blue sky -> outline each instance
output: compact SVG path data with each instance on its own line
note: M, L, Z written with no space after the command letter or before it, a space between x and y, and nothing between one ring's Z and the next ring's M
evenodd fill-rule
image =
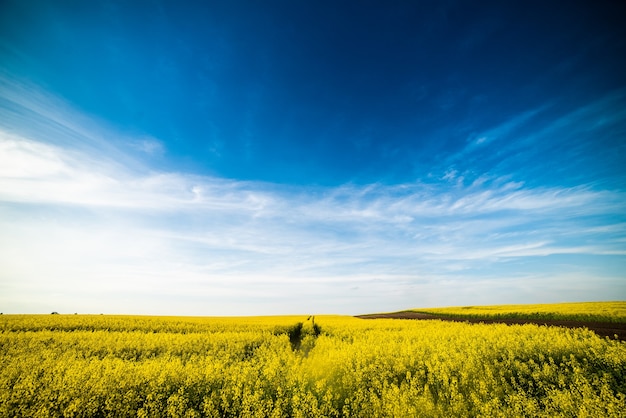
M314 313L362 313L436 306L626 299L626 28L626 8L619 2L347 2L230 1L226 2L144 1L9 1L0 5L0 311L210 315Z

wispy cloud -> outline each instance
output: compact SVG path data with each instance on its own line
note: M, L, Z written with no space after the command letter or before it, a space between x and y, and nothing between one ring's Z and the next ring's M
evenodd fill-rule
M499 125L484 132L481 132L476 139L472 139L469 143L467 148L471 149L477 146L487 145L495 141L500 141L509 137L531 120L534 117L547 109L548 105L543 105L538 108L528 111L514 117Z
M516 181L527 180L535 184L560 185L594 184L622 190L625 179L623 141L626 129L626 91L622 88L592 102L573 108L557 101L541 105L504 120L494 126L478 128L467 139L465 146L457 152L449 155L438 169L442 177L449 178L452 173L456 181L463 183L478 181L486 175L494 177L515 177Z
M165 152L165 148L162 142L150 137L143 137L145 138L137 139L132 145L133 147L149 155L155 155L162 156Z
M47 115L45 102L21 100L21 105L1 109L0 118L5 121L0 132L0 302L6 311L78 310L87 311L202 314L243 314L315 311L352 313L442 304L519 301L519 292L529 299L626 297L618 267L626 257L624 193L618 190L598 190L588 186L530 188L505 176L488 175L468 186L456 181L456 172L435 183L348 185L337 187L299 187L231 180L189 173L156 170L140 159L124 141L102 142L95 123L88 120L88 128L69 123L76 113ZM38 110L38 126L23 128L24 112ZM558 262L563 268L549 277L542 273ZM606 258L617 261L600 266ZM11 112L21 117L3 118ZM591 257L583 263L575 258Z

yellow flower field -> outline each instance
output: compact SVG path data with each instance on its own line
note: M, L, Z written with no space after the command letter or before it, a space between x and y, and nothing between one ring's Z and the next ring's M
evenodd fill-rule
M412 310L416 312L450 316L484 318L509 318L571 320L616 322L626 322L626 301L616 301L614 302L584 302L549 304L505 305L473 306L417 309Z
M1 315L0 320L0 416L13 417L433 417L551 417L560 416L617 417L626 415L626 343L601 338L586 329L569 329L530 325L474 324L433 321L390 320L364 320L346 316L221 318L54 315Z

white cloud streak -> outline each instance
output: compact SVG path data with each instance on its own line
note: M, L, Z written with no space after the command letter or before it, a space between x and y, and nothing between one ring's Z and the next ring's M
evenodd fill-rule
M5 311L62 311L189 314L253 314L306 312L356 313L444 304L520 302L586 298L626 297L619 270L626 258L624 192L580 187L568 188L528 188L507 178L485 176L470 186L446 181L439 183L348 185L332 188L298 188L255 182L244 182L178 172L151 171L130 149L139 139L125 149L122 143L100 147L103 133L67 123L68 129L48 130L45 123L65 127L61 115L50 116L43 101L35 106L21 99L19 109L32 108L39 113L38 128L22 135L19 123L1 128L0 133L0 303ZM569 267L548 277L543 272L558 262ZM49 137L72 131L72 138ZM568 292L574 276L578 287ZM582 263L571 257L591 257ZM615 262L602 267L607 258Z

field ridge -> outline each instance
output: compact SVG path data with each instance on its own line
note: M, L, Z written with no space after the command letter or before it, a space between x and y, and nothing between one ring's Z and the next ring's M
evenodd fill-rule
M508 305L476 306L422 309L417 309L386 313L364 314L355 317L363 319L378 319L382 318L397 319L430 320L438 320L475 323L501 323L511 325L531 324L572 328L587 328L602 337L616 338L622 341L626 341L626 302L578 302L572 303L526 305Z

